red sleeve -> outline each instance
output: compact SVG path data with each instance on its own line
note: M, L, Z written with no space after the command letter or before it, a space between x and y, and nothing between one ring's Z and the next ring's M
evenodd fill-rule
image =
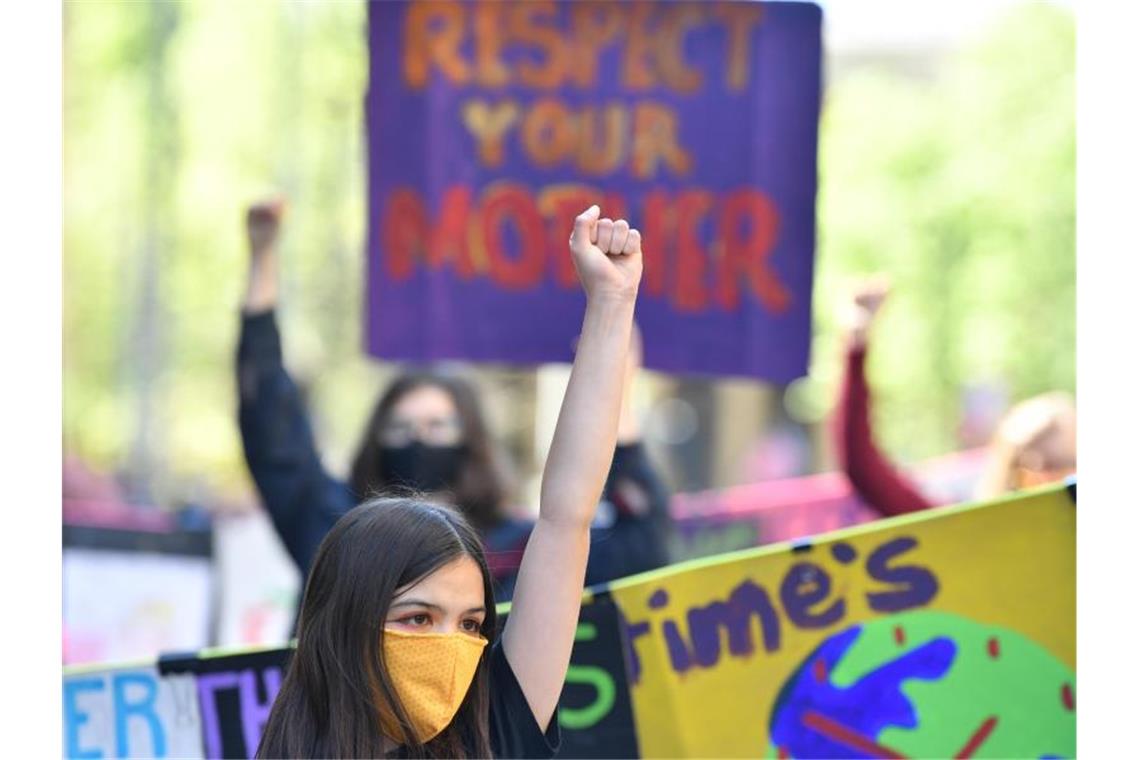
M834 425L834 437L840 463L852 486L865 503L884 515L889 516L931 508L934 504L920 494L913 484L893 467L875 445L870 424L870 396L864 371L866 348L851 346L846 356L845 375Z

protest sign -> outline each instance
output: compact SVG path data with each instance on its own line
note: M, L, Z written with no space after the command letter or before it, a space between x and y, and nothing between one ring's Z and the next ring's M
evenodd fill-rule
M202 740L206 758L253 758L272 705L280 689L291 649L267 649L226 654L173 656L163 657L159 663L159 670L165 676L191 675L195 681L202 724Z
M524 363L568 361L584 304L566 244L574 216L595 202L612 218L626 217L644 233L645 272L638 307L647 367L664 371L751 376L786 382L806 372L810 329L821 51L821 12L815 4L735 2L577 2L471 3L446 1L372 3L369 7L370 85L366 106L369 155L367 348L376 357L421 361L447 358Z
M211 538L209 531L147 530L116 529L64 523L63 532L63 584L64 662L68 664L132 660L151 657L163 650L184 650L201 648L210 642L212 607L215 601Z
M627 623L634 715L644 756L791 757L967 757L976 752L1003 757L1073 756L1075 747L1075 503L1063 486L1054 488L983 504L941 508L832 533L814 540L772 546L678 566L613 584L611 591Z
M1075 487L1057 485L987 503L938 508L801 540L678 565L586 591L560 708L564 757L1072 757L1075 752ZM162 658L156 667L69 670L64 677L64 746L70 757L251 757L286 669L289 649Z
M64 756L70 758L96 758L100 757L203 758L200 716L194 679L189 676L163 676L152 666L121 668L102 671L78 669L65 676L63 684Z

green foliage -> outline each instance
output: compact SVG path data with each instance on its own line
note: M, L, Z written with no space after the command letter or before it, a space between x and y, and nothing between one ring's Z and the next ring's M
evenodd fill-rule
M817 409L825 408L838 380L840 349L835 313L855 275L877 271L889 273L895 290L873 337L869 371L876 394L876 420L884 443L902 458L912 459L953 449L961 388L976 381L1004 383L1015 399L1053 388L1075 388L1075 170L1074 27L1070 14L1047 4L1033 4L1010 14L977 45L946 59L932 77L871 70L856 71L826 92L821 144L820 243L815 294L817 335L813 349L813 383Z
M64 446L110 469L124 465L140 422L142 390L153 394L158 500L183 492L188 478L222 490L246 487L236 427L232 364L246 264L242 224L243 205L273 188L291 199L282 259L284 334L290 365L311 387L311 400L330 461L342 464L383 375L360 354L365 198L363 99L368 82L363 2L201 2L147 5L96 0L65 5ZM1074 384L1074 35L1071 15L1050 5L1030 5L1013 14L976 46L941 60L933 78L864 65L828 84L822 128L816 336L812 377L797 390L800 403L821 413L829 405L837 378L839 351L834 311L852 274L879 270L891 273L897 287L876 336L871 369L882 436L893 452L910 459L951 448L961 385L990 377L1007 381L1015 397ZM156 295L154 356L140 358L138 338L148 275ZM159 265L150 276L143 263L150 250Z

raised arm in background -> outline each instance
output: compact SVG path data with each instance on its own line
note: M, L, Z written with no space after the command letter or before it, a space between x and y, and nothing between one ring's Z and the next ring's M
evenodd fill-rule
M865 369L868 335L875 318L890 289L889 283L884 277L869 278L858 285L843 317L847 333L844 377L834 423L834 440L840 464L852 486L864 502L882 514L888 516L927 509L934 506L880 451L875 442L870 419L870 391L866 380Z
M590 542L590 527L611 462L618 431L624 379L636 297L642 271L641 236L623 220L599 219L600 209L594 205L576 219L570 243L574 263L588 299L579 344L542 479L539 517L523 555L510 616L503 634L504 652L539 725L545 729L553 714L563 686L577 624Z
M241 330L236 365L239 396L239 424L246 462L264 504L282 541L303 574L307 572L317 547L336 519L354 504L348 489L327 474L319 459L312 432L299 391L285 369L274 310L277 303L277 245L283 209L281 202L257 204L248 210L246 224L250 254L249 276L242 308Z

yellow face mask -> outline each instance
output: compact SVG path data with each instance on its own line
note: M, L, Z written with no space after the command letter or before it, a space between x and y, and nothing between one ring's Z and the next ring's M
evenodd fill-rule
M464 699L473 679L487 639L466 634L438 634L408 633L386 629L383 636L384 657L389 677L420 741L425 743L439 734L452 720ZM385 735L404 742L404 734L392 709L380 699L380 719Z

